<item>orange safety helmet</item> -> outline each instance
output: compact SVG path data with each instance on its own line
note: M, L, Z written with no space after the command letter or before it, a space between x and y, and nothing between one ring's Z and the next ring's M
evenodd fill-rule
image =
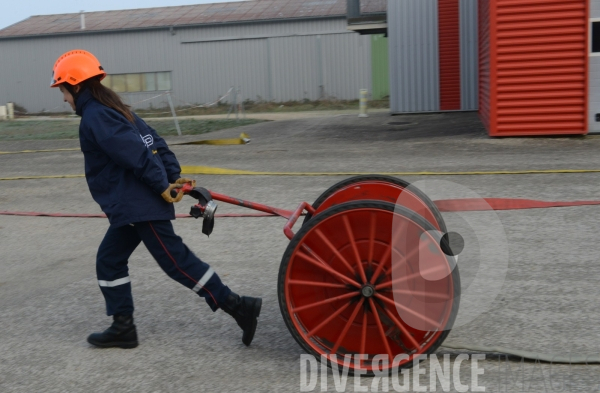
M72 50L65 53L57 59L54 65L52 73L51 87L57 87L63 83L67 83L73 86L93 77L99 76L100 81L107 75L97 58L89 52L84 50Z

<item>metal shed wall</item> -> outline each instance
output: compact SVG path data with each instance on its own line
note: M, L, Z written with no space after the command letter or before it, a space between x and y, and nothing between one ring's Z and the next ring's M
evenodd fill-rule
M596 120L596 114L600 112L600 58L597 54L593 55L590 54L588 61L589 61L589 84L588 103L589 107L588 120L588 132L593 133L600 133L600 122ZM600 0L590 0L590 19L600 19ZM591 25L587 25L590 32L591 32Z
M121 32L117 33L71 34L30 38L0 39L0 102L14 102L25 107L30 113L44 110L69 111L67 104L61 105L61 98L56 90L48 88L52 64L57 57L68 50L79 48L87 49L98 57L109 74L172 71L172 90L176 105L211 102L226 92L232 86L240 86L244 99L284 101L321 98L323 95L340 99L356 99L361 88L371 89L370 37L348 32L345 17L311 20L237 24L218 26L206 26L166 29ZM159 92L122 93L126 101L134 103L156 96ZM137 104L134 108L166 106L165 96Z
M390 70L390 101L392 113L431 112L446 110L478 110L478 28L477 0L388 0L388 23Z
M440 69L440 109L444 111L461 110L461 68L460 45L461 40L460 21L460 5L458 1L454 0L438 0L438 13L439 47L440 57L439 61Z
M390 66L390 104L392 113L427 112L440 110L440 90L437 0L388 0L388 34Z
M491 49L493 42L491 33L492 29L491 8L490 4L492 0L479 0L479 6L478 10L479 16L479 24L478 28L479 32L479 115L486 129L490 130L491 124L495 122L495 90L493 93L491 88L495 88L495 84L492 84L492 79L491 69L492 57L496 53Z
M461 109L465 111L473 111L478 109L478 30L478 0L459 0L460 12L460 56L461 100Z
M587 132L587 104L588 38L587 32L588 18L588 0L490 0L489 18L490 50L488 56L490 67L490 111L489 134L495 136L571 134L582 134Z

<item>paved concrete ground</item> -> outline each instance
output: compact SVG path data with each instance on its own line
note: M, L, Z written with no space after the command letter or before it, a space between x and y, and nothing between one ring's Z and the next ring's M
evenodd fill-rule
M282 233L284 222L281 218L219 218L210 240L200 234L200 221L182 219L175 222L176 231L197 254L211 264L229 286L239 293L262 296L264 301L259 328L251 348L243 347L237 326L225 313L211 313L199 298L164 275L142 246L133 254L130 263L141 346L133 350L90 348L84 337L109 325L95 277L94 255L107 226L106 219L86 219L0 216L0 392L75 392L290 391L300 391L300 348L284 326L277 302L276 287L279 263L288 242ZM489 139L474 113L390 117L380 113L363 120L351 115L270 122L243 128L253 142L243 146L173 146L182 165L201 165L257 171L336 172L491 171L541 169L600 169L600 137ZM504 211L497 212L508 239L509 259L506 280L489 310L471 322L452 331L447 341L499 346L546 353L599 355L600 343L600 313L598 309L598 221L600 206ZM547 200L600 200L600 173L580 174L506 175L407 177L409 181L442 179L466 186L484 197L511 197ZM500 362L488 355L478 366L486 371L478 380L487 392L551 391L582 392L600 391L600 366ZM195 176L199 184L216 191L290 209L303 200L314 201L322 191L346 176ZM90 213L100 212L88 192L84 178L0 181L0 210ZM0 177L83 174L83 160L80 152L0 155ZM1 151L78 147L78 141L2 142ZM475 280L477 261L466 261L463 271L463 286ZM460 369L463 385L471 382L470 363L464 361ZM211 138L237 137L240 128L210 133ZM187 213L191 199L177 205L178 213ZM327 389L335 392L334 379L329 374ZM240 210L221 204L220 213ZM421 384L429 387L429 372L421 377ZM199 138L169 138L169 143ZM454 359L459 352L439 350ZM374 381L362 377L362 386L369 386ZM352 377L345 390L354 391ZM444 213L445 218L452 223L454 215ZM453 383L450 391L460 391Z

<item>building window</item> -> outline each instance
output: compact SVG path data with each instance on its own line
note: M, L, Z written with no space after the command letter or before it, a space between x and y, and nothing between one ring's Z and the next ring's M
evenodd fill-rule
M118 93L145 92L158 91L164 91L171 90L171 72L154 72L150 73L142 73L116 74L108 75L103 79L102 84L110 88L114 91Z
M600 20L595 19L591 21L591 27L590 29L591 35L590 43L591 47L591 54L595 54L600 56Z

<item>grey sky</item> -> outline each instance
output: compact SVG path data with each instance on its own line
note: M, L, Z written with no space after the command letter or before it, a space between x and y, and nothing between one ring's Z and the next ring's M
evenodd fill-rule
M69 0L58 1L37 0L23 0L17 1L3 2L2 11L0 14L0 29L4 28L34 15L61 14L68 13L77 13L83 10L87 12L157 7L226 2L237 1L241 0L149 0Z

